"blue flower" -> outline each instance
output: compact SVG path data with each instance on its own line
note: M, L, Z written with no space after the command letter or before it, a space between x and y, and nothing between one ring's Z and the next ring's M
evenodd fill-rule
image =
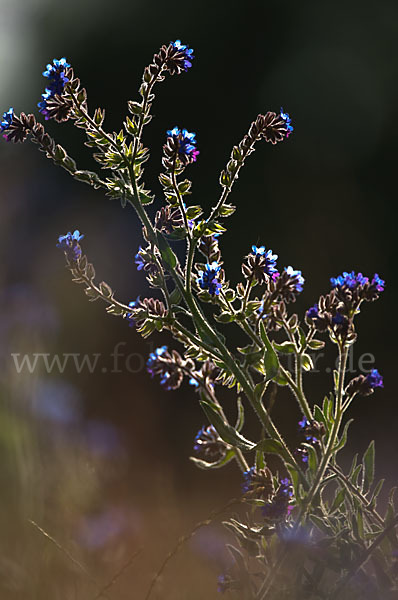
M302 292L303 290L303 285L305 281L304 277L302 276L302 272L299 270L294 270L293 267L289 266L284 269L284 270L290 277L298 279L295 287L297 292Z
M145 263L141 254L140 253L141 249L142 251L142 247L140 245L138 253L135 256L135 263L137 266L137 270L139 271L145 268Z
M130 328L131 327L134 327L136 323L134 318L133 313L128 313L126 317L129 323ZM139 295L136 299L136 300L129 302L129 307L133 309L137 308L139 305L140 301L140 297Z
M276 262L278 258L278 255L272 253L272 250L266 250L265 246L258 247L254 245L252 247L252 254L256 257L262 257L261 266L264 266L264 272L268 275L272 275L278 272L276 266Z
M199 152L196 148L196 134L189 132L185 129L180 130L177 126L172 129L167 131L167 136L173 139L178 145L178 154L182 157L189 160L189 162L196 162Z
M7 131L12 123L13 118L14 114L14 110L11 106L9 110L9 111L4 112L3 115L3 119L0 123L0 132L2 132ZM7 135L2 136L6 139L7 139Z
M291 119L288 113L287 113L283 111L283 108L281 108L280 113L280 117L285 121L286 127L286 137L290 137L288 136L293 132L293 128L291 124Z
M58 240L57 247L63 250L70 261L76 261L81 257L82 251L79 242L84 236L77 229L73 233L69 232L65 235L59 236Z
M371 285L376 287L377 291L381 292L384 291L385 281L380 278L376 272L371 282Z
M333 316L332 320L333 324L337 325L341 325L345 323L346 321L346 317L340 313L338 311L335 316Z
M285 478L280 481L279 487L272 501L264 505L261 509L261 511L264 517L272 521L277 521L286 518L294 506L289 505L289 501L293 494L292 488L289 479Z
M47 108L47 102L56 95L61 95L64 89L65 84L70 80L66 75L66 69L70 67L70 65L64 57L60 59L54 59L52 64L48 64L46 71L43 72L43 76L49 80L48 86L45 89L45 91L42 95L42 100L38 104L39 112L44 115L47 121L50 117Z
M252 488L253 479L256 473L256 469L254 466L249 469L245 471L243 475L244 479L244 481L242 484L242 492L245 493L249 492Z
M208 290L210 295L219 295L220 290L222 286L217 278L220 271L222 267L215 261L210 264L207 263L205 266L205 271L198 271L199 276L197 282L202 290Z
M306 314L309 319L314 319L318 317L319 316L319 312L318 303L316 303L311 307L309 308Z
M304 429L309 426L310 426L310 422L307 420L305 416L304 416L301 421L298 422L299 427L300 429Z
M167 351L169 349L165 345L161 347L156 348L154 352L150 353L149 357L146 364L147 368L147 370L152 377L155 374L153 369L156 365L158 361L158 358L163 356Z
M344 286L351 290L357 289L360 286L362 286L369 282L369 279L360 273L356 274L353 270L351 273L343 272L343 274L335 278L332 277L330 280L332 287L336 288L340 288Z
M366 377L366 380L370 387L373 389L377 387L384 387L383 382L383 376L379 373L377 369L373 369Z
M173 47L180 51L184 53L184 67L187 72L188 68L192 67L192 62L191 62L194 57L193 53L193 49L190 49L188 46L181 43L181 40L177 39L176 41L172 42L171 43Z

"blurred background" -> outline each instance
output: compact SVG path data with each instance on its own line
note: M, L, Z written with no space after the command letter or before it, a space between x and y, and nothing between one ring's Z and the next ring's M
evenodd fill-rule
M288 141L274 148L263 143L249 160L235 188L232 201L239 207L220 243L231 282L239 281L241 260L253 243L264 244L280 255L279 264L301 269L307 284L295 308L301 315L329 286L329 277L353 269L371 275L377 271L388 284L376 305L366 305L358 319L360 336L351 363L352 373L375 365L384 375L385 389L354 404L350 447L344 451L343 463L376 439L378 474L392 485L396 479L396 433L398 422L394 381L396 375L395 310L396 279L396 153L395 110L397 99L397 4L394 0L333 2L208 2L192 3L126 0L68 0L0 0L0 110L35 111L46 81L41 75L47 62L65 55L88 90L89 105L107 108L106 129L120 130L128 99L136 99L143 68L162 44L178 38L195 50L194 66L186 75L170 78L157 88L153 122L147 127L145 142L152 150L145 177L161 205L161 190L157 178L166 129L177 125L196 132L201 156L188 174L194 181L192 201L209 209L219 194L218 174L257 113L283 108L291 114L295 131ZM172 342L159 335L144 341L124 321L107 315L101 303L90 304L64 268L63 254L55 248L58 235L77 228L85 234L84 250L95 265L99 279L109 282L123 301L149 294L144 276L136 271L133 259L142 238L134 213L70 178L29 144L15 145L0 143L0 362L0 596L6 600L91 599L140 550L106 595L118 599L142 599L156 570L179 537L240 492L240 475L232 464L222 471L199 472L188 459L196 432L205 423L193 391L186 384L177 393L163 392L144 370L145 359L154 346ZM215 578L229 563L223 547L227 534L216 524L200 530L171 562L151 597L178 600L217 597ZM77 161L80 168L96 168L79 130L48 122L47 129ZM95 370L77 367L72 358L64 368L46 369L42 358L31 370L20 363L24 354L98 356ZM279 391L274 416L293 448L297 443L296 422L300 415L290 395ZM312 403L319 402L332 383L327 358L318 360L318 373L306 375L306 388ZM228 413L235 414L235 396L223 392ZM42 526L65 551L43 535L29 520ZM256 423L249 418L247 436L259 435Z

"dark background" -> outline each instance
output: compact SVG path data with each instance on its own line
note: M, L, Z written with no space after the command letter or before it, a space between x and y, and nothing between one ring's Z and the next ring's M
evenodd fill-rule
M396 169L397 31L398 5L394 2L227 2L176 3L112 1L60 2L2 0L0 87L1 110L35 111L46 81L40 76L47 62L65 55L88 90L89 106L107 108L106 130L120 130L128 99L136 99L142 71L160 45L179 38L195 50L194 65L187 74L170 78L157 87L153 121L146 129L145 142L152 150L145 177L161 205L161 189L157 179L165 130L176 125L197 133L200 160L187 173L194 182L192 201L209 210L219 195L218 177L233 144L239 142L257 113L283 108L291 114L295 132L287 142L274 147L261 143L241 174L231 198L238 208L220 242L230 281L239 281L241 260L253 243L264 244L279 255L279 264L301 269L307 282L296 308L300 315L329 287L329 277L353 269L371 276L377 271L388 284L382 297L375 305L366 305L358 319L359 341L354 350L354 369L364 351L373 353L386 385L371 397L355 400L351 442L344 461L357 451L363 452L371 438L376 439L378 472L392 484L396 478L396 379L395 323ZM133 260L142 238L134 212L69 178L29 144L15 146L0 144L1 345L4 454L1 481L9 490L5 497L3 525L8 545L2 555L31 582L34 570L37 590L48 584L54 597L68 598L68 568L60 558L51 585L46 570L37 575L36 532L26 528L24 518L39 519L80 552L78 524L117 509L108 517L111 532L93 558L92 547L86 551L95 571L105 561L110 574L141 544L147 553L140 574L120 586L119 597L146 587L153 571L181 533L240 491L239 475L232 466L221 472L199 473L188 460L194 435L204 421L191 387L167 394L141 369L136 373L111 373L113 348L121 341L123 354L138 353L131 364L140 365L154 345L174 343L160 335L145 342L121 320L107 315L101 303L88 303L81 289L73 285L55 244L59 234L77 228L85 234L84 247L100 278L110 283L124 301L149 294L144 276L136 271ZM11 353L99 353L108 373L78 373L70 367L63 373L16 374ZM211 539L190 548L194 558L186 570L187 586L177 592L170 577L165 589L184 595L197 579L198 598L214 587L213 579L226 558L218 555L221 533L217 530ZM68 125L46 124L47 129L77 161L80 168L95 168L81 132ZM274 415L292 445L297 444L296 424L299 413L290 394L279 393ZM307 375L306 388L311 403L319 402L332 383L325 359L318 362L320 373ZM12 588L14 579L7 567L3 586L15 598L26 598L26 589ZM226 405L233 415L235 395L225 394ZM257 435L256 425L249 420L248 435ZM19 561L20 545L32 549ZM109 543L119 544L119 555L109 551Z

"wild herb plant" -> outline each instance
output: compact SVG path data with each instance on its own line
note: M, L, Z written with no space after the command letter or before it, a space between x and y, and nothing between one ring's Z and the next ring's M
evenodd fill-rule
M168 76L181 75L192 67L193 51L178 40L162 47L144 71L138 101L128 101L128 114L119 133L104 130L105 109L89 111L86 91L65 58L54 60L43 74L48 83L38 108L45 120L71 121L86 134L85 145L91 148L103 174L79 169L66 150L49 136L33 114L5 112L0 126L6 141L21 142L28 138L56 164L67 170L74 178L102 190L112 199L119 199L123 208L131 204L141 222L143 241L134 260L155 294L126 303L116 298L109 283L97 283L95 269L83 252L79 230L59 236L58 245L63 251L74 282L81 284L90 300L104 300L108 314L122 317L145 338L155 331L168 331L179 350L162 346L150 354L146 367L166 391L179 388L185 378L191 383L209 423L196 434L193 462L202 469L219 469L234 460L242 473L242 502L253 505L247 517L228 520L225 524L233 533L237 543L228 547L235 561L231 571L219 576L218 591L241 599L262 600L270 598L381 599L398 598L397 534L398 514L392 491L384 515L376 507L383 480L375 484L373 441L359 462L356 455L347 473L337 463L338 452L346 445L349 423L345 416L356 396L368 396L384 383L377 369L346 381L347 353L356 340L355 317L364 305L374 302L384 290L384 281L376 274L371 278L351 271L330 279L331 287L301 318L289 311L305 284L301 271L289 266L279 270L276 254L265 246L253 246L242 262L242 281L231 285L223 265L220 243L227 219L236 211L228 198L246 160L261 140L274 145L287 139L293 131L289 115L282 110L258 115L241 141L234 148L220 176L221 192L208 215L200 205L189 204L191 185L184 172L199 156L195 134L176 126L166 132L160 177L164 199L152 221L146 209L155 199L143 182L144 166L150 155L142 140L144 128L150 121L155 87ZM263 399L270 384L289 388L303 415L299 423L303 441L298 448L289 448ZM336 347L338 367L333 373L332 390L321 402L304 391L303 375L313 368L311 354L325 347L325 338ZM220 386L227 386L236 397L237 423L229 422L218 396ZM252 442L244 433L245 411L253 410L260 423L261 438ZM246 345L236 348L228 339L229 329L237 326L247 337ZM266 459L271 454L278 456L281 474L271 472ZM186 247L185 261L180 262L173 249L179 243ZM274 341L274 332L284 333L285 341ZM285 359L294 356L294 369L289 369Z

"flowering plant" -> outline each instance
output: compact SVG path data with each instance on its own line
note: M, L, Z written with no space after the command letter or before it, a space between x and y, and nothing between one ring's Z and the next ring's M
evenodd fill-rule
M392 492L384 515L376 507L383 480L375 484L373 441L359 462L355 456L348 474L338 464L337 455L346 444L350 421L344 417L357 395L368 396L384 383L377 369L346 382L347 353L356 340L355 318L362 305L375 301L384 290L384 282L377 273L371 277L349 271L331 279L331 289L308 309L303 319L288 311L304 288L304 277L299 269L277 266L278 256L265 246L253 246L241 265L242 281L230 285L223 264L219 239L225 231L225 220L236 211L228 199L242 167L261 139L274 145L287 139L293 130L289 114L282 110L258 115L241 141L232 150L230 159L220 175L221 194L207 216L201 206L186 203L184 198L191 192L191 180L184 178L186 169L198 159L196 135L176 126L166 132L160 178L165 200L152 221L146 208L155 200L143 183L144 165L150 155L142 140L144 127L150 122L155 84L191 69L194 52L179 40L162 47L144 71L139 101L128 101L129 113L120 132L107 133L103 127L105 112L101 107L89 113L86 91L65 58L53 61L43 74L49 81L38 107L45 120L71 121L86 133L86 142L105 175L79 169L68 153L49 136L33 114L15 114L12 108L2 116L1 130L6 141L21 142L29 138L50 158L77 179L134 208L142 225L143 242L134 258L138 269L143 271L151 288L162 295L122 303L106 282L97 283L95 270L80 247L83 236L78 230L59 237L57 246L63 250L74 282L81 284L90 300L104 300L109 314L122 317L145 338L155 331L168 331L179 345L179 351L163 346L151 353L146 366L151 376L159 376L162 388L174 391L187 377L209 422L196 434L193 462L201 469L219 469L234 460L242 472L242 502L252 507L251 514L225 522L237 540L229 548L234 561L231 571L219 576L218 590L244 599L287 598L396 598L398 593L397 542L398 513ZM287 385L303 414L299 424L303 442L295 449L289 448L271 414L266 391ZM325 346L322 334L336 347L339 365L333 373L332 391L318 404L304 390L303 374L313 368L312 354ZM218 396L220 386L227 386L236 397L236 424L231 423ZM255 442L244 435L245 412L253 409L262 432ZM228 339L228 327L238 327L246 338L246 345L236 348ZM275 455L280 461L281 475L270 470L266 456ZM178 243L186 246L185 260L181 263L173 249ZM289 357L294 357L294 370L286 364Z

